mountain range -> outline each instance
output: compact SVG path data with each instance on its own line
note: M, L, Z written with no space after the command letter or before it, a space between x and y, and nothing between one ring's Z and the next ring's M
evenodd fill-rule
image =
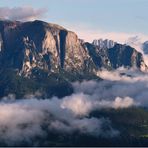
M120 44L110 40L95 40L91 43L86 42L83 40L79 39L77 35L73 32L66 29L58 25L45 22L37 20L30 22L24 22L4 20L0 20L0 87L1 87L0 94L0 98L11 93L15 94L19 98L23 96L28 93L34 93L38 91L45 96L51 96L56 95L60 97L72 93L72 88L69 82L86 79L93 79L91 78L99 79L95 73L103 68L110 70L116 69L120 67L131 68L135 68L143 71L147 70L147 66L144 61L142 54L135 49L127 45ZM63 88L64 91L66 86L67 90L63 92Z

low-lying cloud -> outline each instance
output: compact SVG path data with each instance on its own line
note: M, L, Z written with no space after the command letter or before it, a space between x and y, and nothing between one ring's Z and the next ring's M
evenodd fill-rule
M107 100L102 98L97 97L97 95L88 95L81 93L79 94L75 94L71 96L64 98L62 102L61 106L63 109L67 109L71 111L77 116L84 116L89 115L90 112L96 110L98 110L106 108L112 108L116 109L121 108L127 108L136 105L133 100L132 98L128 97L123 98L117 97L113 100Z
M93 86L93 88L88 91L89 94L99 99L108 100L113 100L118 97L123 98L128 97L132 99L133 99L135 105L145 106L146 107L148 106L148 102L147 98L148 94L147 89L148 91L148 73L146 72L141 72L137 70L133 69L129 69L129 70L121 68L117 69L119 70L112 71L110 72L106 70L103 70L97 73L104 80L99 83L93 82L94 81L91 82ZM79 91L80 90L86 93L87 93L87 90L85 90L85 82L84 82L80 85L76 85L76 87L75 91ZM83 90L82 87L81 87L83 84Z
M82 113L79 109L76 114L75 109L71 111L72 107L70 108L63 108L63 104L67 98L64 98L61 100L55 97L51 99L44 99L46 100L31 98L25 99L18 101L1 101L0 106L0 144L8 146L19 146L23 144L23 143L34 146L40 146L40 139L46 139L50 134L55 133L68 134L72 134L75 132L92 136L98 137L110 138L118 135L120 132L112 128L111 123L109 119L103 118L87 117L87 114L80 114ZM46 140L42 140L42 145L44 145L44 142L48 142ZM104 125L107 127L104 129ZM50 142L50 139L47 140Z
M111 138L120 135L120 131L112 127L112 123L110 119L105 117L94 117L89 115L94 111L109 108L117 109L122 108L126 108L134 106L138 107L141 106L148 107L148 102L147 98L148 94L148 77L147 73L140 72L133 69L128 70L121 68L120 69L110 72L103 70L97 73L102 79L105 79L98 82L91 80L92 81L74 82L73 84L74 92L71 96L67 96L60 99L56 97L53 97L49 99L38 99L33 96L28 95L26 99L19 100L15 100L15 96L11 95L2 99L0 103L0 143L3 142L9 146L13 146L18 145L23 142L27 143L31 145L38 146L40 141L38 139L47 139L48 136L53 133L66 134L72 134L76 132L80 134L98 137Z
M26 6L22 7L15 7L11 8L7 7L0 7L0 18L3 19L15 20L19 21L17 20L22 21L31 21L37 19L42 19L45 15L47 13L47 9L44 8L36 9L30 6Z

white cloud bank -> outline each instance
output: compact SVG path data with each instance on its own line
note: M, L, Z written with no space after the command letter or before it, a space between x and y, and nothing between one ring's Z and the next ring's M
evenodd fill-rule
M4 142L7 146L19 146L24 142L29 144L33 146L38 146L40 141L40 139L46 139L48 134L57 132L62 133L72 134L73 132L77 131L82 134L85 134L93 136L99 136L108 138L113 137L118 135L119 133L118 131L113 129L109 120L104 118L95 118L93 117L89 118L85 116L85 114L82 115L82 111L78 110L80 111L74 112L77 110L73 110L73 112L69 112L69 108L65 109L61 105L66 101L63 97L63 101L55 97L50 100L48 99L42 100L34 99L36 98L30 99L26 99L18 101L10 101L10 103L7 99L7 102L3 101L0 104L0 141ZM104 125L109 126L108 127L106 131L103 129ZM77 116L75 116L75 113L81 114L81 118ZM75 108L74 106L70 108ZM81 107L83 106L77 106L79 107L77 108ZM34 140L37 138L39 140ZM80 95L80 99L81 101L81 97ZM48 139L49 143L50 139Z
M99 110L105 108L116 108L114 109L123 108L127 108L132 106L135 105L134 100L132 98L128 97L123 98L117 97L113 100L97 99L97 97L95 96L86 95L82 93L78 94L75 94L69 97L64 98L62 103L61 106L63 109L67 109L73 112L76 116L80 116L89 115L90 112L95 110Z
M21 21L31 21L37 19L42 19L45 15L47 11L45 8L36 9L30 6L25 6L23 7L15 7L11 8L7 7L0 7L0 18L3 19L7 19Z
M104 70L99 72L99 74L104 80L98 82L94 81L89 81L77 82L73 83L74 92L71 96L67 96L60 99L56 97L49 99L41 100L43 99L37 99L32 96L27 99L18 100L14 100L14 95L9 95L8 97L4 97L0 103L0 140L4 141L8 146L16 145L24 141L33 145L38 145L37 142L32 144L35 140L36 137L41 138L46 138L50 132L54 132L71 134L76 131L80 132L78 133L94 136L109 137L107 138L117 136L120 132L112 128L112 124L109 119L105 118L101 118L89 117L89 115L92 111L99 110L107 108L113 108L115 109L132 107L133 106L141 106L148 107L148 98L147 100L148 92L148 77L147 73L138 72L132 69L128 70L121 68L115 71L109 72ZM103 128L105 124L109 128ZM108 129L105 132L104 129Z

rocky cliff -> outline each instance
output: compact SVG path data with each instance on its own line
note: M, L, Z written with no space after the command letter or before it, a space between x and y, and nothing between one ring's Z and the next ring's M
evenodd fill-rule
M116 43L112 48L101 48L97 45L94 45L89 43L85 43L84 45L87 50L89 51L89 55L92 57L93 61L98 68L105 68L109 70L116 69L120 67L130 68L134 68L138 69L142 71L146 71L148 67L147 66L144 61L142 54L135 49L129 46Z
M61 68L67 71L72 71L76 70L83 71L87 69L90 63L92 62L87 50L82 46L77 36L74 32L69 31L60 26L53 24L51 24L36 20L37 21L23 23L19 22L4 21L0 21L0 66L2 67L4 66L8 68L13 68L18 70L19 74L30 75L34 69L41 69L49 71L57 72Z

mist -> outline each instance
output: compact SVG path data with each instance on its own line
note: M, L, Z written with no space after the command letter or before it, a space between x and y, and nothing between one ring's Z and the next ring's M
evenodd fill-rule
M0 106L0 144L8 146L19 146L23 143L33 146L40 146L40 139L48 139L48 140L43 140L45 143L49 141L48 136L48 135L56 133L61 134L65 134L70 135L76 132L83 135L84 134L91 136L98 137L110 138L119 135L119 131L112 128L110 120L106 118L101 117L103 118L88 117L86 113L79 111L72 110L67 107L63 107L64 103L67 98L64 98L61 100L55 97L43 100L34 98L23 99L19 101L15 100L5 101L1 101ZM106 128L104 130L104 123Z
M120 131L112 127L112 123L109 118L102 117L98 118L91 116L89 116L91 112L99 110L108 108L112 108L117 110L121 108L138 107L148 107L148 102L147 98L148 94L148 77L147 73L140 72L133 69L128 70L126 69L120 68L115 71L109 72L105 70L99 71L98 74L103 80L97 81L92 80L90 81L76 82L72 83L74 89L74 93L72 95L61 98L54 97L45 99L37 98L33 95L26 95L26 97L19 100L16 100L14 95L11 94L5 97L3 97L0 103L0 142L2 141L5 145L10 146L18 146L19 144L24 142L34 146L39 146L39 141L35 139L47 139L50 133L68 134L70 135L76 132L83 135L88 135L96 137L100 137L109 138L116 137L120 135ZM105 124L106 128L103 128Z

